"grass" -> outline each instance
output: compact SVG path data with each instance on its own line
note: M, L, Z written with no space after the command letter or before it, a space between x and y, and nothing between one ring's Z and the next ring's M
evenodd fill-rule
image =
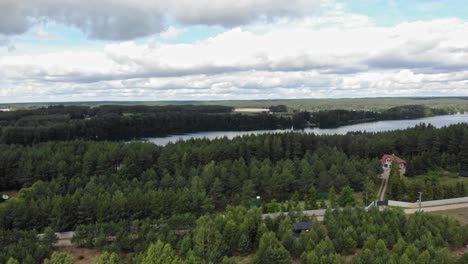
M412 177L404 177L405 180L410 181L417 181L426 179L430 180L433 178L437 180L439 184L444 185L446 185L455 184L459 182L464 184L468 184L468 177L461 177L456 173L450 172L443 170L434 170L436 171L431 171L425 174Z
M442 215L450 217L460 222L460 223L465 225L468 224L468 210L452 209L454 210L439 211L433 212L429 212L429 214L438 215Z

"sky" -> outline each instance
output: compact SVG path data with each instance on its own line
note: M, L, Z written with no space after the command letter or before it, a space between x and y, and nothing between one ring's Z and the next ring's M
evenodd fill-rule
M465 0L194 0L0 0L0 103L30 102L101 101L125 100L138 101L327 98L433 96L468 96L468 7Z

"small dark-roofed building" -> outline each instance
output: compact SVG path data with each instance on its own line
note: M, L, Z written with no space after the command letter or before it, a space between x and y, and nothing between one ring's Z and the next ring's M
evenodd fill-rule
M468 171L460 171L459 176L464 177L468 177Z
M302 231L309 232L312 228L313 224L309 222L300 222L296 223L293 223L293 231L296 233L301 233Z

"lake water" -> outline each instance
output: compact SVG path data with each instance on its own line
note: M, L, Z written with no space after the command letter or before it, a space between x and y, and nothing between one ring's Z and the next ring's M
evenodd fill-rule
M378 132L400 130L416 126L421 123L431 124L438 128L454 124L463 123L468 123L468 114L459 114L453 115L438 116L426 118L407 120L401 120L381 121L357 124L329 129L311 128L307 128L303 130L292 130L290 129L243 131L224 131L202 132L192 133L180 135L173 135L165 137L146 138L143 140L159 145L163 146L171 142L176 142L180 140L197 139L203 138L212 139L226 137L230 139L238 136L249 135L256 135L268 133L282 133L294 131L294 132L311 133L318 135L347 134L345 133L358 131L367 132Z

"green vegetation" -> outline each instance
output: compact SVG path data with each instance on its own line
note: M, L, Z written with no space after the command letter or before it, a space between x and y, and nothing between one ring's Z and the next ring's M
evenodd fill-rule
M174 105L219 105L237 108L267 108L278 105L283 105L292 110L314 112L325 110L335 110L340 109L344 110L365 111L378 111L386 110L393 107L411 105L424 105L431 108L442 109L452 112L459 112L468 111L467 97L430 97L408 98L400 97L390 98L357 98L353 99L349 98L339 99L299 99L259 100L242 100L220 101L173 101L139 102L81 102L59 103L54 104L92 106L92 107L104 105L155 105L159 106ZM18 104L0 104L1 108L9 106L14 108L27 109L50 106L52 103L22 103Z
M429 214L434 215L449 217L453 218L454 219L461 223L461 224L468 225L468 210L452 209L451 210L439 211L429 212Z
M128 143L100 141L85 141L51 142L28 145L0 144L0 191L20 189L16 196L0 205L0 257L0 263L19 261L27 264L69 260L65 257L52 254L55 238L52 231L75 231L73 242L80 247L95 248L108 252L98 259L98 263L232 263L247 257L250 263L287 263L300 260L304 263L343 263L343 256L355 255L351 263L393 263L416 262L427 263L427 259L448 263L459 261L448 257L446 248L455 249L467 243L467 228L450 219L422 214L407 217L399 210L372 211L349 207L363 202L363 193L374 194L381 169L379 158L385 153L396 153L408 162L408 176L427 174L436 169L455 171L468 166L466 157L468 124L461 124L439 129L425 125L401 131L320 136L296 133L253 135L231 139L203 139L180 142L163 147L141 142ZM466 196L468 188L462 180L454 185L422 180L400 180L395 175L389 187L394 197L414 197L421 190L429 195L423 199ZM319 200L319 194L329 192L329 208L346 208L327 212L323 225L303 215L297 210L323 208L327 206ZM313 231L294 234L291 224L305 221L314 223ZM290 215L263 219L262 213L280 210L287 200ZM356 200L356 191L362 194ZM37 232L46 234L37 238Z
M68 106L58 105L45 108L7 112L0 112L0 143L13 144L32 144L48 141L71 140L129 140L138 138L164 136L184 133L206 131L233 131L295 128L300 129L310 126L317 126L325 128L379 120L411 119L437 115L448 114L449 111L429 108L422 105L414 105L394 107L381 112L367 111L332 110L316 112L293 112L287 113L287 108L283 105L271 106L272 113L249 113L245 114L233 113L231 107L210 105L204 106L182 105L155 106L127 105L105 105L92 108L85 106Z
M392 120L413 119L433 116L438 115L445 115L450 113L449 111L438 109L433 109L423 105L408 105L406 106L399 106L384 110L382 112L366 111L342 110L329 110L313 113L313 118L311 118L310 122L322 128L329 128L358 123L382 120Z
M21 110L9 112L0 112L0 143L13 144L32 144L46 141L69 140L83 139L88 140L127 140L144 137L165 136L171 134L205 131L247 130L289 128L293 125L304 128L304 120L289 116L271 115L266 113L251 115L237 114L231 113L232 108L221 106L125 106L109 105L92 108L85 106L66 106L59 105L30 110Z
M434 200L465 196L467 192L468 182L468 178L464 177L459 177L458 173L445 171L445 170L438 169L436 170L432 170L422 175L410 177L391 177L391 182L388 191L392 199L396 199L402 201L416 202L418 197L414 195L415 193L422 192L422 199L426 201L429 200Z

